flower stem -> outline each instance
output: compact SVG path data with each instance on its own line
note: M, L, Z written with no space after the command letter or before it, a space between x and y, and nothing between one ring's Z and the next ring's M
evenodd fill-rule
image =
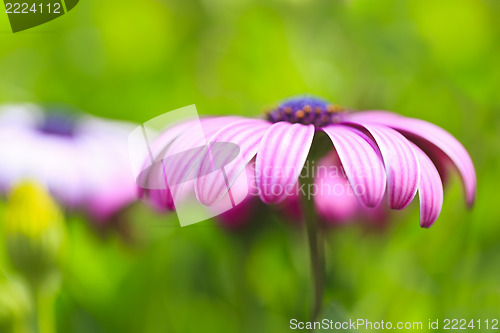
M38 320L38 328L40 333L56 333L55 325L54 302L54 295L50 292L44 292L44 290L39 290L36 296L37 300Z
M310 253L311 269L311 276L313 284L314 293L311 311L311 321L315 321L321 312L323 303L324 281L325 271L324 248L324 239L317 221L317 218L315 213L313 200L307 197L303 198L304 216L306 226Z
M45 284L31 283L31 291L33 298L34 309L33 310L33 332L38 333L56 333L55 318L55 291L50 288L52 287Z

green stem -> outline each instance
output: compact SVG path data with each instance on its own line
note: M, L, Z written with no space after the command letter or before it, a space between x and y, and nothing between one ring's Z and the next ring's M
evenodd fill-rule
M308 241L310 253L311 271L311 276L313 284L314 293L311 311L311 321L315 321L321 312L323 303L324 281L325 272L324 253L324 240L321 233L321 229L318 225L317 218L315 213L313 201L309 198L303 197L304 215L307 231Z
M32 285L32 291L34 299L34 315L33 313L34 320L33 325L35 329L34 332L41 333L56 333L55 322L55 313L54 308L55 294L51 288L45 289L43 285Z

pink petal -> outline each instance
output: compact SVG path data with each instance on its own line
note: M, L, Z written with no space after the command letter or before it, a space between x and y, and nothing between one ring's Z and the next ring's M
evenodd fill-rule
M361 207L343 170L337 154L333 153L321 159L317 165L314 183L317 189L317 194L314 198L315 202L315 206L320 216L324 219L326 223L337 224L345 223L351 221L358 212Z
M180 137L186 137L193 136L192 131L200 129L199 125L201 124L201 129L203 129L203 135L207 140L220 129L226 125L244 119L241 117L230 116L226 117L203 117L195 119L190 119L176 124L164 130L151 144L151 149L155 160L159 160L166 156L166 151L175 141L175 146L182 151L185 147L177 139ZM196 135L197 139L198 138L203 136Z
M314 135L315 129L313 125L292 124L285 122L279 122L272 125L265 134L260 144L256 160L256 179L260 197L263 202L270 204L274 204L282 202L288 194L293 192L298 181L298 177L301 172L308 155Z
M420 148L413 144L412 147L418 159L420 168L419 194L420 208L420 225L425 228L430 228L439 216L442 206L443 200L443 188L440 176L436 168L430 159Z
M269 122L258 119L246 119L239 122L230 124L219 131L209 140L213 147L213 143L229 143L234 144L234 147L239 148L240 155L233 159L233 152L230 146L224 145L219 149L208 149L201 157L201 161L195 183L195 189L198 200L202 203L209 206L224 196L248 163L253 159L257 152L260 143L264 135L271 125ZM214 160L216 165L224 167L211 171L214 167Z
M383 163L378 150L372 140L359 130L345 125L331 125L323 128L323 130L331 139L346 172L347 177L353 188L356 195L362 204L368 207L374 207L378 206L383 198L386 187L386 175Z
M390 208L399 210L404 208L410 204L416 194L419 178L419 170L418 163L410 142L402 135L398 132L390 128L381 125L360 123L362 126L367 129L374 138L379 148L383 158L387 175L387 188L389 199Z
M205 146L207 138L214 134L218 130L227 124L242 119L235 117L205 117L207 118L191 119L176 124L168 128L156 138L147 138L154 141L148 145L152 156L146 156L142 166L142 173L138 176L137 183L139 187L146 189L165 189L165 164L163 160L178 153L181 153L197 146ZM176 170L181 174L168 173L172 184L174 180L178 183L182 182L183 176L182 172L186 168L180 168ZM172 162L177 165L193 161L186 159L182 159L173 161L166 162L168 168ZM193 136L193 131L197 132ZM191 152L195 154L196 150Z
M477 183L475 169L472 161L467 151L462 144L449 133L440 127L428 122L422 120L400 116L393 113L381 111L365 111L351 114L347 116L346 120L356 122L368 122L382 124L393 128L401 132L406 135L410 136L410 140L414 141L419 144L418 140L414 140L413 135L419 139L428 141L440 149L450 158L457 168L463 181L468 205L470 206L474 203L476 192L476 185Z
M249 164L245 167L246 185L247 188L241 188L244 184L238 181L234 183L230 190L233 195L238 191L242 191L242 193L248 192L246 198L232 209L226 211L218 216L217 219L221 225L230 230L236 230L241 228L250 223L255 218L257 209L258 209L257 205L260 204L258 197L255 191L256 190L255 177L255 170L253 164ZM220 202L216 202L215 206L220 205Z
M140 198L147 199L147 203L153 207L156 210L160 212L169 211L173 211L175 208L174 202L169 188L163 189L145 189L139 188L139 194Z
M193 178L196 163L200 150L192 150L193 147L205 145L208 138L224 126L237 121L241 121L242 117L206 117L197 119L190 119L171 126L158 136L150 145L154 161L152 165L149 155L143 165L143 172L139 175L137 182L140 197L146 198L158 210L174 210L174 195L177 201L193 190L191 182L186 181L189 177ZM183 154L181 158L171 158L177 154ZM176 184L175 188L171 190L171 184ZM185 186L178 185L185 181ZM186 150L191 151L186 155ZM171 180L168 185L167 179ZM196 131L195 136L192 131Z
M347 121L352 121L356 123L364 122L383 123L382 119L383 120L393 118L400 118L404 117L395 113L386 111L378 110L368 111L355 112L346 114L344 119Z
M194 191L195 188L183 189L184 186L192 186L190 180L195 178L197 164L200 159L202 150L192 149L198 147L202 147L206 145L209 138L222 128L227 125L239 122L243 118L227 117L217 117L215 118L209 118L202 121L202 125L203 133L197 133L193 135L192 130L199 130L199 126L193 126L193 128L188 128L169 145L162 157L166 156L165 160L157 171L160 175L164 174L170 185L172 196L175 200L180 199L180 193L187 190L189 192ZM169 156L181 156L175 154L183 154L181 158L169 159Z

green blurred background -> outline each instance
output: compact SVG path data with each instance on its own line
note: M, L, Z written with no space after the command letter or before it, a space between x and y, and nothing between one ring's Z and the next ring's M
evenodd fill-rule
M440 318L489 319L500 317L500 211L498 187L500 160L500 0L361 0L339 1L287 0L177 0L82 0L75 9L54 21L24 32L12 34L5 13L0 13L0 102L64 103L102 117L143 122L164 112L195 103L200 114L231 114L258 116L265 106L295 94L311 93L356 109L384 109L431 121L452 133L467 147L474 161L478 177L477 205L468 212L458 177L452 178L446 189L442 215L429 231L418 227L418 201L403 212L396 213L386 229L376 231L354 226L331 229L327 241L327 317L334 318L364 318L374 321L423 321ZM228 232L207 222L180 229L175 215L157 215L140 203L127 211L134 240L125 240L116 233L99 233L80 216L73 216L67 221L68 237L62 269L62 286L56 297L57 332L288 332L290 319L307 320L311 292L305 231L272 215L249 233Z

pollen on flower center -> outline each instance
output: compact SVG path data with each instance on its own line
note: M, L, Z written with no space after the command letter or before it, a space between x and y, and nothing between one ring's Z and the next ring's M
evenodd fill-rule
M299 123L307 125L312 124L317 127L320 127L340 122L340 121L345 110L341 107L318 98L310 97L295 97L280 104L278 107L266 112L268 120L274 123L282 121L286 121L292 123Z

